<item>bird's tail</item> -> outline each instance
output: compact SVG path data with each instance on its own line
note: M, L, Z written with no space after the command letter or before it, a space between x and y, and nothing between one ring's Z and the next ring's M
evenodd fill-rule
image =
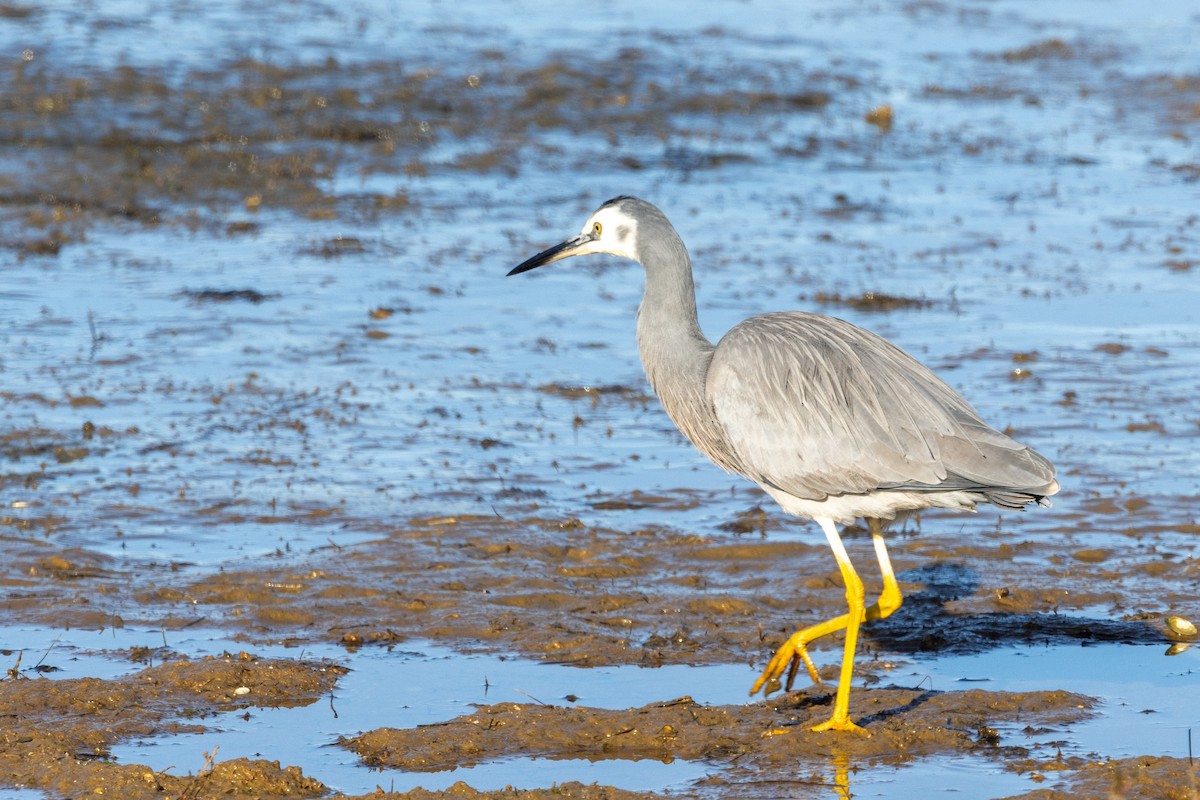
M1049 508L1053 505L1046 495L1010 490L990 491L983 493L989 502L1001 508L1016 510L1024 510L1025 506L1031 503L1035 503L1040 506Z

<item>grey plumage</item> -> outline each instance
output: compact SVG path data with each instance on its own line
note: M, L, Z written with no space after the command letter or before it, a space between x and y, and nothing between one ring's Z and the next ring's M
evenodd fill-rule
M804 663L815 680L820 680L804 646L814 638L846 628L846 654L833 717L818 729L861 730L846 717L856 629L862 620L883 618L900 607L901 597L883 543L881 524L913 511L934 507L969 510L984 501L1009 509L1041 502L1059 489L1052 464L1035 451L987 425L961 396L915 359L877 335L836 318L804 312L772 313L751 317L734 327L714 347L699 327L690 259L681 238L659 209L637 198L618 196L595 211L579 235L520 264L510 276L574 255L606 252L641 262L647 281L637 320L638 347L646 375L668 415L685 436L717 465L755 481L788 512L816 520L826 533L847 583L849 614L798 632L782 646L752 690L775 685L785 666ZM862 518L870 521L885 587L879 603L864 608L861 585L833 525Z
M837 318L802 312L771 313L749 318L730 330L714 348L699 327L689 256L677 233L659 209L637 198L620 197L603 205L637 220L634 257L646 270L646 288L637 323L639 351L648 379L673 422L710 460L763 486L809 501L825 501L831 496L916 492L928 495L928 506L944 505L936 493L957 492L950 507L985 501L1010 508L1041 500L1056 488L1053 466L1038 453L986 425L970 405L925 366L879 336ZM913 510L908 499L897 506L897 513Z
M754 316L734 328L720 341L706 375L707 396L741 465L737 471L758 482L807 500L824 500L831 495L905 491L969 491L990 502L1011 507L1014 495L1028 502L1043 498L1054 482L1054 469L1043 456L986 425L966 401L915 359L878 336L837 318L796 312Z

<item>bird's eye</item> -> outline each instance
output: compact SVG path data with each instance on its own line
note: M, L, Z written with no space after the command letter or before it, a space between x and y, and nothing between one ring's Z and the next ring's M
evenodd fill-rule
M597 237L601 236L603 228L602 224L598 221L593 224L593 235Z

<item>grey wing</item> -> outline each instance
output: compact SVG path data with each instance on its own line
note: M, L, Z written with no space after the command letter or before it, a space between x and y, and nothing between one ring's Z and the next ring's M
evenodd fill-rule
M944 491L978 491L999 504L1017 506L1055 491L1054 467L1036 452L986 425L968 403L927 368L883 338L835 318L797 312L752 317L730 331L718 344L706 378L707 397L745 476L803 499L822 500L831 495L867 493L878 490Z

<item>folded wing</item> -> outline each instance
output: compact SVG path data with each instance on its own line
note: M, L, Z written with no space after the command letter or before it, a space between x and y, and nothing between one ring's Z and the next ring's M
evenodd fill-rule
M889 491L975 491L997 504L1016 508L1058 490L1053 466L1043 456L985 424L967 402L926 367L879 336L835 318L795 311L751 317L730 331L718 344L707 374L706 391L714 413L736 455L739 471L754 481L804 499L819 500L835 495Z

